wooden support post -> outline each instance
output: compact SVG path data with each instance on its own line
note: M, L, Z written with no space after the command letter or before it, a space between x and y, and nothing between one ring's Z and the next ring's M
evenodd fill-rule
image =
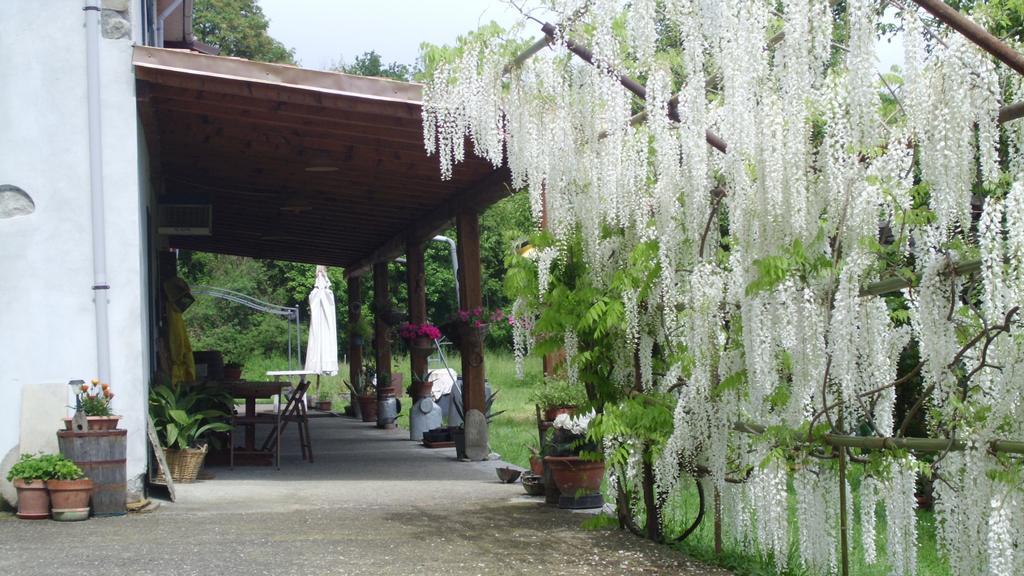
M389 325L385 316L390 307L388 268L388 262L380 262L373 265L373 277L375 320L374 343L375 349L378 408L377 428L394 428L394 421L388 421L384 412L380 407L380 403L384 400L391 397L391 351L388 337Z
M362 276L352 276L347 278L348 321L349 347L348 355L349 363L349 381L357 388L361 377L364 335L355 333L361 321L362 299ZM358 400L355 395L350 393L351 399L352 413L357 417L361 417Z
M486 458L489 452L487 440L487 427L485 417L485 391L484 380L485 376L482 338L462 337L460 341L460 345L463 385L463 404L466 417L466 453L470 460L481 460ZM459 264L460 286L460 299L462 310L472 310L482 306L479 217L476 211L471 209L460 209L455 217L458 238L457 253Z
M406 255L407 287L409 322L415 324L426 324L426 304L424 254L425 246L423 242L407 242ZM420 376L424 375L428 369L427 354L410 351L411 376L414 381Z

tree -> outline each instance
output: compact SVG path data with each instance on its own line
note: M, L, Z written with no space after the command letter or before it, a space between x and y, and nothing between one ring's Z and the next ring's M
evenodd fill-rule
M344 73L363 76L388 78L407 82L412 77L412 71L408 65L395 62L383 66L380 54L372 50L355 57L353 64L346 64L343 59L331 66L330 70Z
M224 55L274 63L295 64L294 50L288 48L268 34L269 21L256 0L196 0L193 15L193 26L196 37L203 42L217 46Z

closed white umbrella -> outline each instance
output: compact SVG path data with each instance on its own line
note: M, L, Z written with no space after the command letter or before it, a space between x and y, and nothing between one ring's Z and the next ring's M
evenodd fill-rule
M334 375L338 373L338 358L335 299L325 266L317 266L315 284L309 296L310 312L310 325L305 367L306 372L319 374Z

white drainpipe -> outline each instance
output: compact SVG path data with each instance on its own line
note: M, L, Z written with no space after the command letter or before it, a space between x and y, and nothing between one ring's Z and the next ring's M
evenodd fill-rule
M103 382L110 382L110 362L108 308L108 286L106 271L105 222L104 210L102 132L100 88L100 63L99 59L101 11L98 0L86 0L85 13L86 35L87 79L90 181L92 225L92 243L94 279L92 288L94 295L98 378Z
M156 23L156 47L164 47L164 21L180 6L181 6L184 0L174 0L172 3L159 13Z
M459 285L458 270L459 269L456 244L454 240L446 236L438 235L433 238L434 241L445 242L449 244L452 263L452 267L454 275L456 299L457 301L457 306L461 307L461 301Z

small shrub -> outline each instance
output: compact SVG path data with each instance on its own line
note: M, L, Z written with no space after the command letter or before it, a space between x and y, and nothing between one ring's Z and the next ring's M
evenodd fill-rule
M18 462L11 468L6 477L9 482L18 479L26 482L54 480L75 480L84 477L83 471L72 461L59 454L41 454L36 455L24 454Z
M564 380L549 379L531 395L531 400L543 408L556 407L566 407L582 405L586 400L586 392L582 385L578 384L574 385Z

